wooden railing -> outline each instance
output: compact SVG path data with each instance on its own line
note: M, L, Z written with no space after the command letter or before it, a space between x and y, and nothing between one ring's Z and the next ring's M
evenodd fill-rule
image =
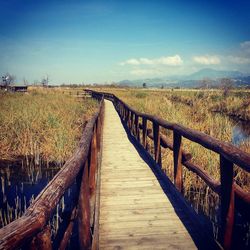
M221 216L220 224L221 230L221 243L225 249L231 249L234 220L234 216L235 204L249 213L250 201L250 193L246 192L234 182L233 164L236 164L245 171L250 172L250 155L244 152L232 145L218 140L210 136L192 129L187 128L178 124L168 122L158 117L136 111L120 99L113 94L88 90L84 90L96 98L103 97L112 101L121 118L131 133L146 150L147 146L147 138L153 140L154 150L154 159L161 167L161 147L169 149L173 151L174 179L174 185L182 193L183 185L182 164L189 170L195 173L216 193L220 196ZM191 162L192 155L184 151L182 147L182 136L191 141L199 144L206 148L219 154L220 160L220 182L213 179L203 168ZM166 136L160 132L160 128L164 128L173 132L173 142L169 141ZM152 122L152 129L147 127L148 121Z
M0 231L0 249L16 249L21 247L24 249L52 249L50 219L52 214L60 200L67 190L76 182L77 188L78 198L75 202L72 210L71 215L59 244L59 249L65 249L69 241L75 220L78 220L79 244L81 249L97 249L98 243L99 199L99 155L101 148L101 138L103 119L103 100L100 100L100 106L96 113L87 124L83 132L80 142L79 147L70 159L66 162L62 168L42 191L26 211L23 216L4 227Z

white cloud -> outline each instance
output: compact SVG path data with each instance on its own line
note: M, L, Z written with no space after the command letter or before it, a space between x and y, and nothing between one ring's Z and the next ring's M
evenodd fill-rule
M163 65L174 66L178 66L183 64L183 61L179 55L175 55L173 56L163 57L151 59L145 58L134 59L136 58L129 59L125 61L120 63L120 65L157 65Z
M241 48L245 50L245 49L248 50L250 49L250 41L244 41L246 42L242 42L240 45Z
M140 61L136 59L132 58L133 59L130 59L124 62L121 62L120 65L122 65L122 66L127 64L132 65L139 65L140 63Z
M218 56L214 55L213 56L207 55L203 55L205 56L197 56L193 57L193 61L195 61L197 63L205 65L213 65L220 64L220 58Z
M250 64L250 58L245 57L233 56L228 56L229 63L230 62L236 64Z
M154 64L154 60L153 60L146 58L141 58L139 59L141 64L150 65Z

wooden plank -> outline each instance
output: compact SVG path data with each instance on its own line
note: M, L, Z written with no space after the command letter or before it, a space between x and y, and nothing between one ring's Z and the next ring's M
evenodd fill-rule
M103 214L102 213L102 217L100 220L100 224L111 223L130 222L135 221L133 222L146 221L154 220L155 221L160 220L164 220L171 219L171 216L168 217L165 210L164 212L155 214L155 210L154 209L153 214L148 214L142 213L142 212L138 214L127 213L123 215L120 215L121 213L118 215L113 213L107 214L109 213ZM130 209L128 212L131 211Z
M180 249L188 249L192 248L192 246L187 240L186 244L182 234L173 235L175 236L175 241L172 240L171 234L166 234L161 236L160 238L158 234L155 235L153 234L151 235L146 235L138 236L128 235L125 237L120 237L115 239L113 238L108 238L103 241L100 242L100 248L103 249L136 249L134 250L143 249L165 249L173 250ZM153 248L151 247L154 246Z
M187 239L191 240L191 238L187 233L187 231L180 226L181 225L171 224L167 225L169 226L164 225L152 226L140 226L132 228L131 227L117 228L108 227L106 228L101 225L100 226L100 242L103 238L112 236L113 237L118 237L121 235L127 235L131 234L136 235L148 235L157 234L160 236L167 234L169 234L173 236L173 240L174 242L174 237L178 232L182 234L184 239L183 240Z
M111 215L115 217L122 216L120 217L132 215L146 215L148 214L154 216L160 214L166 214L168 210L166 207L162 207L164 208L160 208L154 209L156 208L141 209L133 209L121 212L117 210L100 211L100 213L104 216L108 215L107 214ZM100 220L102 219L101 217Z

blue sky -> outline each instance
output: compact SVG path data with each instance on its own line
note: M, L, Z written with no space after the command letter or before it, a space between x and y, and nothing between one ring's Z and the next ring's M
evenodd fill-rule
M51 83L103 83L128 79L149 78L192 73L202 68L212 68L220 70L238 70L250 74L250 1L246 0L227 1L223 0L197 1L192 0L152 1L142 0L84 1L64 0L58 1L0 0L0 74L8 72L15 75L20 83L24 77L30 82L39 81L48 74Z

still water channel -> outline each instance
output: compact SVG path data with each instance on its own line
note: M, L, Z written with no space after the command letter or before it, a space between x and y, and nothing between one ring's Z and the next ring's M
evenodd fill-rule
M14 163L12 162L0 161L0 176L1 180L0 195L0 227L4 226L22 215L26 209L32 202L35 198L54 176L58 172L60 168L54 165L35 165L34 161L20 160ZM60 238L63 231L61 229L66 226L73 207L73 202L76 198L76 184L74 184L67 191L60 201L51 217L50 222L53 244L53 248L57 249ZM77 249L74 241L71 245L72 249ZM77 237L77 233L74 229L74 233L73 237Z

